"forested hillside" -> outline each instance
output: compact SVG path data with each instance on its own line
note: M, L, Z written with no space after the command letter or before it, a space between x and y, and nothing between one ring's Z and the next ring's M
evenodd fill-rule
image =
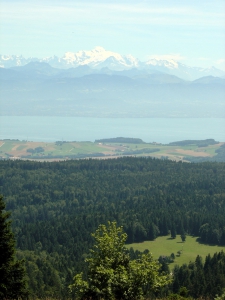
M84 258L93 242L90 233L95 231L99 224L105 224L109 221L117 221L118 225L123 225L125 231L128 235L128 243L152 240L161 235L167 235L172 229L177 234L186 233L200 237L202 242L225 245L225 163L199 163L193 164L146 158L126 158L103 160L86 160L45 163L29 161L0 161L0 193L4 195L8 210L12 210L13 228L17 238L18 258L25 257L30 289L34 295L43 296L66 295L68 286L76 273L85 270Z

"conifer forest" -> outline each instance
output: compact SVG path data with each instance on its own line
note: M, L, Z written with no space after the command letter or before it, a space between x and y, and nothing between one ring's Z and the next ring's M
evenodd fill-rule
M15 248L14 258L23 277L20 282L23 289L25 279L27 291L15 296L10 294L4 296L2 282L0 287L1 299L76 299L142 299L199 299L225 299L225 252L221 251L202 259L201 253L196 253L196 258L188 264L176 265L171 268L168 260L157 257L147 259L148 251L141 252L122 247L123 254L119 254L123 263L118 266L130 274L126 280L132 279L139 261L141 267L146 261L146 266L151 262L157 262L157 278L167 278L158 288L152 289L150 284L138 283L139 294L129 294L128 298L117 288L115 294L110 290L109 294L97 293L95 288L94 294L82 294L71 292L71 286L76 286L87 281L92 282L97 275L91 268L91 274L86 261L93 262L90 257L90 249L94 249L93 233L107 225L116 223L126 236L123 240L125 244L140 243L144 241L154 241L160 236L174 237L180 235L184 244L186 236L195 236L201 244L225 246L225 162L184 163L167 160L142 157L125 157L114 159L96 159L72 160L57 162L41 162L17 160L0 160L0 193L6 206L1 205L2 213L1 222L5 222L6 217L10 220L7 226L11 226L10 240L14 235L15 243L9 244ZM2 224L0 248L3 238ZM0 274L5 263L1 262ZM82 274L84 281L77 275ZM130 268L135 271L129 273ZM95 232L94 236L100 237Z

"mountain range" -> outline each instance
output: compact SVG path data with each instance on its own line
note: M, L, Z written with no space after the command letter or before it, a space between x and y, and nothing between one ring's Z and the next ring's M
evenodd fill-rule
M73 116L98 117L221 117L225 117L224 97L225 93L225 79L219 77L209 76L205 76L192 81L188 81L171 74L161 72L157 70L153 71L137 68L130 68L119 71L117 70L112 70L107 67L99 68L92 68L86 64L71 68L63 69L55 68L44 62L34 61L22 66L7 68L0 68L0 98L1 106L0 115L10 116L15 115Z
M158 73L163 73L176 76L185 80L194 80L206 76L225 77L225 72L214 67L208 68L190 67L172 59L168 60L150 59L144 62L143 62L131 55L122 55L118 53L106 50L101 47L97 47L89 51L82 50L75 53L73 52L66 52L63 57L51 56L53 57L37 58L33 57L25 58L23 56L11 55L0 55L0 68L9 68L21 66L24 66L29 63L34 62L41 62L48 63L52 68L65 69L75 68L83 66L87 66L96 71L97 72L106 68L112 71L124 71L134 69L141 71L146 74Z

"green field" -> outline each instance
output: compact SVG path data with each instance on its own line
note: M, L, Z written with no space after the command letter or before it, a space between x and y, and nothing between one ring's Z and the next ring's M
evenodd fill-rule
M187 264L191 261L195 261L197 255L200 255L204 259L209 254L213 255L215 252L225 251L225 247L220 246L208 245L202 244L198 242L196 237L187 236L186 240L183 244L179 235L176 239L171 239L170 236L162 236L164 237L159 237L154 241L146 241L142 243L135 243L126 245L127 248L133 247L134 250L138 250L142 252L147 249L152 253L154 258L157 259L160 255L166 256L170 256L173 252L176 257L174 263L169 264L171 270L176 264L178 265ZM181 255L179 256L177 251L181 251Z
M135 144L129 143L108 143L86 142L60 142L50 143L13 140L0 140L0 158L15 158L39 160L64 159L92 157L103 157L101 158L128 156L128 155L137 156L150 156L158 158L166 158L178 161L185 161L185 157L193 157L197 158L200 157L211 158L217 154L215 151L221 147L225 143L220 143L203 147L199 147L197 144L183 145L184 146L167 145L152 143L139 143ZM32 149L34 150L39 147L43 148L41 152L36 152L32 153L28 150Z

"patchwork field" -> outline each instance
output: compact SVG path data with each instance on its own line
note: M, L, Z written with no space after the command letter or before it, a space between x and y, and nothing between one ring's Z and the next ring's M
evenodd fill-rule
M178 265L187 264L191 261L194 262L198 254L204 259L209 254L212 256L215 252L225 251L225 247L221 246L208 245L199 243L198 238L190 236L186 236L186 241L183 243L181 240L180 236L177 236L176 239L171 239L170 236L162 236L164 237L159 237L154 241L146 241L142 243L135 243L126 245L127 248L133 247L134 250L138 250L142 252L147 249L152 253L154 258L156 259L160 256L170 256L173 252L175 256L174 262L169 265L170 269L173 269L174 265ZM180 251L180 254L177 252Z
M150 156L158 158L166 158L178 161L185 161L187 157L206 157L210 158L215 156L217 151L224 143L219 143L211 145L201 146L194 144L181 146L173 145L167 145L152 143L151 144L145 143L114 143L106 142L108 143L92 142L66 142L60 141L53 143L39 142L12 140L0 140L0 158L4 159L8 158L13 159L51 160L88 158L112 158L131 155L134 156Z

